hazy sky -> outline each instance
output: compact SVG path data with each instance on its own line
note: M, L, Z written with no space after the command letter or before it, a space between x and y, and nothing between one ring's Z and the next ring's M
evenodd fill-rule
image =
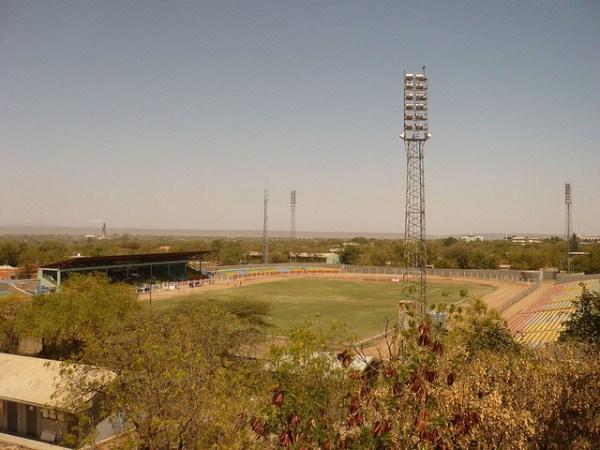
M404 232L406 153L400 135L403 124L403 71L416 72L425 64L429 80L430 138L425 148L427 234L476 233L565 233L564 182L572 183L574 232L600 235L600 4L599 0L489 1L218 0L176 1L42 1L0 0L0 224L90 225L100 217L111 227L212 229L263 229L263 189L269 188L270 229L290 230L290 189L297 190L296 229L301 231Z

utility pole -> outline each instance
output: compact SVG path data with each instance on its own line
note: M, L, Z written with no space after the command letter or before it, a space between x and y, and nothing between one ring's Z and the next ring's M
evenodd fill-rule
M264 191L264 211L263 234L263 263L268 265L269 259L269 250L268 227L268 202L269 196L268 191L266 188Z
M296 191L292 189L291 194L290 200L291 216L291 230L290 235L291 239L295 239L296 237L296 225L295 221L296 201Z
M572 201L571 184L566 182L565 187L565 229L567 244L567 258L566 256L567 273L570 274L572 273L573 260L573 252L572 233L573 235L572 226Z

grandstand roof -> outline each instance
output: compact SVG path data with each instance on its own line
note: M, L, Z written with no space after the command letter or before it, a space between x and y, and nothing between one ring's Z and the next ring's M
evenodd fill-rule
M194 251L192 252L178 252L164 253L125 255L98 256L94 257L76 257L43 266L42 269L58 269L62 270L67 269L88 268L110 266L160 263L182 261L186 261L201 260L212 251Z

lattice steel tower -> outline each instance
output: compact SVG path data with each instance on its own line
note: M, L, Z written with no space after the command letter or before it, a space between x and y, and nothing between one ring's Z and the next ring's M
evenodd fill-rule
M425 195L424 166L424 147L426 142L430 137L428 125L428 82L424 66L421 74L404 73L404 131L400 136L404 141L407 157L405 226L404 243L403 302L416 303L417 309L423 318L427 311L426 288Z
M264 191L264 211L263 234L263 263L268 265L269 259L269 249L268 226L268 202L269 196L268 191L266 188Z
M572 205L571 184L566 182L565 187L565 229L567 244L566 268L569 275L572 271L573 259L572 253L573 251L572 244Z
M291 218L291 231L290 235L291 239L295 239L296 235L295 210L296 212L296 191L292 189L290 198Z

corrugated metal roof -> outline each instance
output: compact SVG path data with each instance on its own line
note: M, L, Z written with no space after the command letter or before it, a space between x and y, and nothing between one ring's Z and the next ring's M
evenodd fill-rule
M0 399L21 403L65 409L66 396L55 396L57 384L61 378L61 363L53 360L0 353ZM96 373L111 376L110 371L98 369ZM85 401L92 398L87 398L81 400ZM82 368L90 366L78 366Z
M144 263L162 263L180 261L182 262L201 259L213 251L194 251L192 252L183 252L161 253L148 254L126 255L119 255L88 257L77 257L46 265L40 269L68 269L83 268L101 266L107 266L132 265Z

